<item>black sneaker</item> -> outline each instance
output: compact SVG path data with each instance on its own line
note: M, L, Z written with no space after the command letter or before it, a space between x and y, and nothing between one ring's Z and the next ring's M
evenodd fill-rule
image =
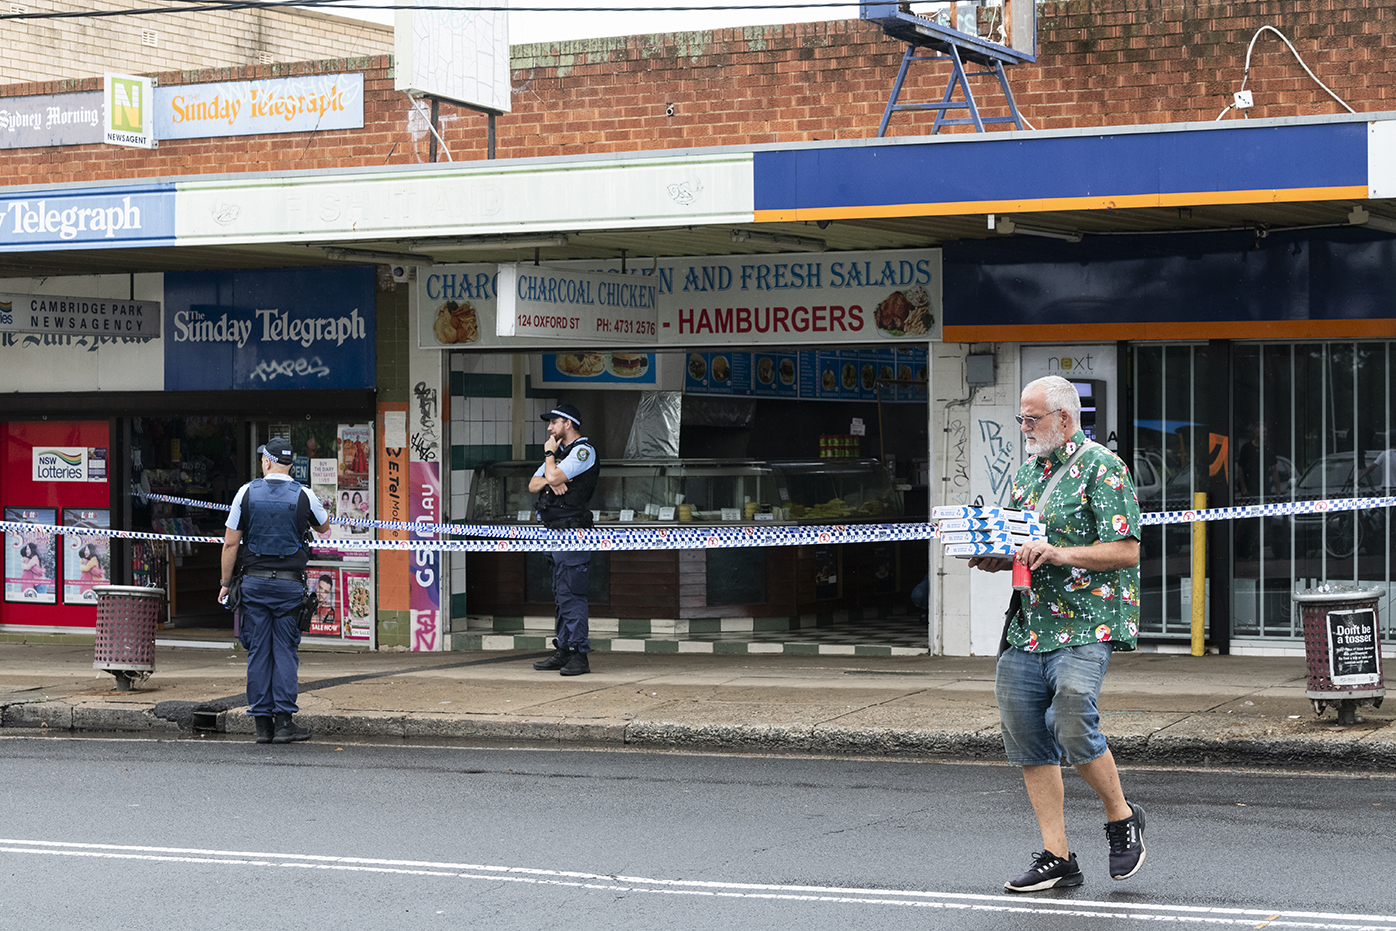
M533 663L533 669L547 671L562 669L569 657L570 651L559 646L557 640L553 640L553 644L555 648L554 652L546 659Z
M571 651L569 657L560 670L560 676L575 676L590 673L587 654L577 651Z
M1006 882L1005 889L1012 892L1030 892L1056 888L1062 888L1083 885L1084 877L1073 852L1065 859L1044 850L1035 855L1032 867L1021 875Z
M1110 849L1110 874L1113 880L1123 880L1132 876L1140 869L1145 858L1145 849L1142 837L1145 824L1144 812L1140 805L1129 803L1133 813L1129 818L1117 821L1107 822L1105 826Z

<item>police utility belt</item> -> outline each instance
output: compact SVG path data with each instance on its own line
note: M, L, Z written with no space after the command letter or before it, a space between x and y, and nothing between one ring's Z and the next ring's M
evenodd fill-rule
M241 573L247 577L263 579L295 581L304 584L308 578L305 570L292 570L244 569Z
M540 512L540 518L547 529L590 529L594 526L592 512L586 511L580 515L572 517L549 518L546 514Z

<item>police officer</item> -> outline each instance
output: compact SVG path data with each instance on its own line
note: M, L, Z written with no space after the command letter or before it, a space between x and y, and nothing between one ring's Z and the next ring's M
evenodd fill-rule
M549 438L544 446L544 462L530 480L529 490L538 494L537 510L541 520L550 529L589 528L593 526L590 502L600 476L596 451L586 437L580 435L580 412L571 404L560 404L541 417L548 423ZM537 670L559 670L564 677L589 673L588 595L590 551L562 550L549 555L556 608L556 627L555 652L546 659L533 664Z
M243 485L236 494L226 523L219 602L225 602L241 548L242 570L242 605L241 640L248 652L247 671L248 714L255 718L257 743L285 743L309 739L310 730L294 725L292 715L297 711L299 630L296 616L307 590L305 569L310 555L303 541L309 525L322 532L329 528L329 517L319 499L289 476L294 459L289 441L277 438L258 448L264 477Z

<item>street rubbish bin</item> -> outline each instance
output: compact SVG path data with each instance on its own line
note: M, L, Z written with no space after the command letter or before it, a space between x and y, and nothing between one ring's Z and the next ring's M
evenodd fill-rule
M147 678L154 670L154 648L157 625L163 609L165 593L163 589L127 586L103 585L92 588L97 597L97 614L93 668L111 672L115 676L117 691L129 691L133 680Z
M1365 703L1379 708L1384 698L1378 604L1383 592L1379 589L1346 588L1326 584L1318 588L1294 591L1293 600L1302 618L1307 664L1307 694L1317 715L1322 716L1326 707L1331 705L1337 710L1339 725L1357 724L1356 708Z

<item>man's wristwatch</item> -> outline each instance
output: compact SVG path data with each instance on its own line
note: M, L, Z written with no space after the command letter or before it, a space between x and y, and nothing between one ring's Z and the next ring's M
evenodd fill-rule
M544 453L545 458L549 456L556 457L556 450L545 450Z

